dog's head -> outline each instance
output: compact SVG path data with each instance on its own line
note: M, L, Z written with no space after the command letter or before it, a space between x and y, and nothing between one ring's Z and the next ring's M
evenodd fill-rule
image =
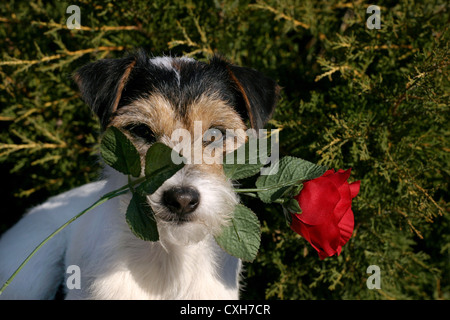
M156 215L161 238L172 239L178 242L189 242L201 240L207 233L217 234L227 222L238 199L232 191L232 183L226 179L220 163L202 161L198 154L221 155L232 150L245 140L246 125L257 130L263 128L273 112L278 98L279 88L275 82L253 69L236 66L217 56L205 63L188 58L157 57L151 59L142 50L121 59L104 59L84 66L74 75L83 99L98 116L103 129L113 125L122 130L132 141L140 153L143 164L148 148L157 140L175 149L192 161L166 182L153 194L147 197ZM173 135L181 130L184 134Z

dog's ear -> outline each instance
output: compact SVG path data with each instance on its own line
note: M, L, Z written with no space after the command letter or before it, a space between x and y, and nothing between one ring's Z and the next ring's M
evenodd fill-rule
M110 120L112 114L116 111L122 96L122 93L132 71L136 64L136 55L131 55L127 57L116 59L103 59L86 65L80 68L74 75L74 79L78 86L83 100L98 116L103 129L105 129Z
M228 75L235 89L241 97L241 103L245 113L247 114L252 128L256 130L262 129L270 118L271 118L279 98L280 88L276 82L257 71L246 67L242 67L231 64L217 56L212 59L217 63L224 64L228 72Z

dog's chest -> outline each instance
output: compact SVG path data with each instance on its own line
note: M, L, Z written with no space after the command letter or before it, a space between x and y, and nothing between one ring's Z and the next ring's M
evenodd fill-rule
M128 229L120 236L111 234L107 242L101 245L96 241L96 249L90 251L92 256L87 257L84 249L84 260L79 262L81 271L81 290L68 290L66 299L232 299L239 299L239 277L241 266L240 260L227 254L220 249L212 238L208 238L194 245L187 246L165 245L143 241L129 234ZM67 264L71 263L68 257ZM102 239L106 239L102 234Z
M84 290L69 291L66 299L197 299L238 299L238 278L240 263L237 259L231 257L230 261L222 261L226 263L220 266L214 265L205 259L196 259L196 261L181 261L182 259L170 257L160 258L140 263L133 261L131 266L127 266L122 260L115 268L110 268L101 272L95 276L82 278L82 282L85 282Z

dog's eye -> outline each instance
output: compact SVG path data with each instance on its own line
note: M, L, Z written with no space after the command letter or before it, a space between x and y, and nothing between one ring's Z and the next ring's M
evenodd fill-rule
M154 133L152 131L147 125L143 124L130 124L132 125L128 125L125 129L127 130L133 135L137 137L141 138L145 140L149 143L154 143L156 140Z
M219 145L223 140L226 134L225 135L225 130L224 130L220 128L211 128L207 130L203 136L203 141L205 145L213 144L215 145Z

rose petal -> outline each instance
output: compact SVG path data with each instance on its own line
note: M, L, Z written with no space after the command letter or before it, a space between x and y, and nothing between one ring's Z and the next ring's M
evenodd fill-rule
M346 170L338 169L340 170L336 173L328 176L329 180L333 182L338 188L342 185L344 184L348 184L348 182L347 181L350 176L351 172L351 169Z
M339 193L335 185L326 178L318 178L304 183L303 189L298 197L296 197L302 210L302 214L298 215L300 220L310 225L315 225L322 224L332 217L336 206L340 199Z
M353 212L350 207L338 224L338 227L340 231L341 237L340 242L340 246L342 246L346 244L352 235L353 234L354 226L354 216Z
M340 199L336 206L334 210L334 214L338 222L339 221L340 221L344 215L351 206L351 193L349 187L347 183L345 183L338 188L339 196L340 194Z
M350 184L349 183L349 187L351 194L351 198L352 198L356 197L360 190L360 181L357 181Z
M303 223L302 221L297 218L301 215L292 214L291 229L302 236L306 240L310 243L313 248L318 252L320 260L335 254L339 248L340 244L340 237L341 237L339 229L333 219L328 220L327 222L321 225L316 226Z
M291 229L304 238L309 242L310 242L310 238L308 230L308 226L306 226L298 217L300 216L296 214L291 214L292 218L291 225L290 224Z
M325 177L329 175L334 173L335 172L334 169L330 169L326 171L321 177Z
M337 253L338 248L340 243L340 234L339 229L333 221L329 220L328 223L323 224L318 226L310 226L308 229L310 240L311 245L318 251L320 259L331 256Z

